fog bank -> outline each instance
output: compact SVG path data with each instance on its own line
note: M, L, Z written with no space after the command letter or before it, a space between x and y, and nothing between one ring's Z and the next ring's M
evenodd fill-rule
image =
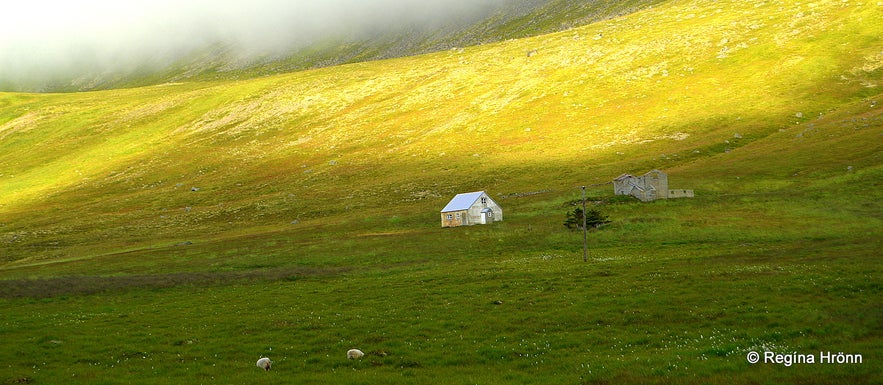
M160 68L195 50L219 43L234 48L237 54L245 58L280 54L327 36L345 36L353 38L405 26L432 28L459 19L477 17L488 13L504 0L247 0L220 1L200 0L160 0L146 1L124 0L82 0L78 1L32 0L0 5L0 88L13 85L76 81L77 77L129 73L147 68Z

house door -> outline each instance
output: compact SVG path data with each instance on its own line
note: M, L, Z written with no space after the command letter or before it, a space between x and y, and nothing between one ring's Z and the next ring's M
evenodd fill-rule
M482 210L480 220L481 220L481 224L486 224L491 223L494 221L493 212L490 208L486 208Z

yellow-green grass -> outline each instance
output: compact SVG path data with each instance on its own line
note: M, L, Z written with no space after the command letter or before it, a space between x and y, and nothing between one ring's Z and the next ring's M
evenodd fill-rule
M556 34L406 59L359 64L242 82L173 85L82 94L44 95L8 95L4 103L2 211L9 213L8 227L38 219L31 212L62 207L74 216L52 215L51 222L73 229L105 220L119 226L123 222L171 228L157 220L162 211L188 207L230 220L228 211L259 204L290 212L292 217L316 217L347 196L350 208L379 207L431 190L435 199L412 209L427 210L461 189L535 187L534 178L516 182L519 174L557 170L570 176L550 175L556 184L606 181L622 172L677 166L679 159L664 159L663 155L706 159L708 155L761 139L782 129L802 129L819 115L874 94L882 60L875 39L879 31L871 20L880 13L878 6L837 4L707 3L672 3L626 17ZM199 184L202 194L183 194ZM713 175L715 162L701 167ZM285 201L292 193L302 205ZM107 202L106 196L131 197ZM404 184L417 191L401 191Z
M881 110L879 106L881 7L872 3L673 1L621 18L554 34L403 59L355 64L251 80L180 84L76 94L0 95L0 258L3 353L0 380L75 383L285 382L423 383L443 377L451 383L872 383L880 381L881 279ZM614 222L589 236L589 263L582 263L582 236L561 225L581 185L602 184L624 172L641 173L654 167L669 172L671 187L695 189L697 198L649 203L611 199L611 185L590 186L589 195ZM503 206L505 221L492 226L440 229L438 211L455 193L485 189ZM864 354L861 365L749 365L744 354L767 349L780 353L827 351ZM339 356L354 345L369 352L368 359L354 364ZM262 373L252 363L263 353L278 361L274 372Z

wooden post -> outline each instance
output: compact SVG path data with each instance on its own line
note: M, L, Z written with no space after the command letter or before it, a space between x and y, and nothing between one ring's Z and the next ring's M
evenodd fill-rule
M587 232L586 215L587 217L586 208L586 186L581 186L582 192L582 210L583 216L582 221L582 225L584 232L584 239L583 246L584 256L583 258L584 262L587 262Z

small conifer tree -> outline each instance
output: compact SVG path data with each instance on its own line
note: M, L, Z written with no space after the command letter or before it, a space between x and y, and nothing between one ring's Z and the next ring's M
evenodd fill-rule
M598 228L604 224L610 223L609 216L604 215L599 209L588 209L586 218L585 219L586 226L589 228ZM572 230L582 229L583 221L583 211L581 207L577 207L572 211L568 212L564 224L565 227Z

